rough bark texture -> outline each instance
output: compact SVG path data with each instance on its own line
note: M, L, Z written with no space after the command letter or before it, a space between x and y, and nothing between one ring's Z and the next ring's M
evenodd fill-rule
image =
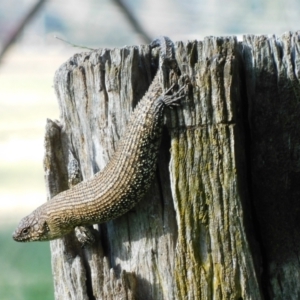
M132 211L117 219L95 227L96 243L82 248L73 234L51 242L52 262L56 299L265 299L296 299L300 297L299 226L300 203L299 199L300 145L298 137L300 131L299 38L297 33L284 35L280 38L261 36L245 36L243 42L237 42L234 37L222 38L212 37L186 44L176 43L179 68L193 79L193 91L180 107L168 112L159 158L157 175L148 194ZM69 151L79 163L82 178L87 179L103 168L108 161L120 136L126 129L126 123L133 108L150 85L155 70L151 70L149 46L108 50L103 49L74 56L56 72L55 87L61 112L60 121L48 121L46 131L45 175L50 197L68 188Z
M300 209L300 86L299 82L300 76L300 47L299 32L294 34L286 33L279 39L275 36L268 38L264 36L245 36L244 41L244 55L247 92L251 141L249 139L250 151L251 184L252 200L255 208L263 256L263 282L268 288L268 293L271 299L300 299Z

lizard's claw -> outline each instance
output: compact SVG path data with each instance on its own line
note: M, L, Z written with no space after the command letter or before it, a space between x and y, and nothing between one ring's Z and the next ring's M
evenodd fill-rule
M179 106L178 100L179 100L186 96L187 92L186 91L187 84L185 84L177 91L171 95L167 95L174 89L175 85L174 83L165 93L163 97L163 101L165 104L166 105L171 107L174 106Z

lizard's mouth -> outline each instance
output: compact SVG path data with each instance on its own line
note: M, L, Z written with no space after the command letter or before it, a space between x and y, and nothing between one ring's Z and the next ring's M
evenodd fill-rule
M17 228L13 233L12 237L15 241L20 242L28 242L33 240L33 238L31 232L31 227L29 226L22 226L22 228Z
M29 242L29 238L28 237L24 237L20 236L17 232L14 232L12 236L13 239L18 242Z
M15 241L20 242L26 242L39 241L42 240L38 237L35 238L30 235L24 236L20 235L18 232L14 232L12 235L12 237Z

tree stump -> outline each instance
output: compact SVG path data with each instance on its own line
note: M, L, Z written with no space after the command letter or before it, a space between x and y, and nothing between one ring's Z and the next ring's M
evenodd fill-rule
M166 121L155 180L146 196L134 209L118 219L95 226L95 243L82 248L73 233L51 242L52 264L56 299L272 299L296 299L300 293L299 226L300 200L300 138L299 33L285 33L281 38L247 35L241 43L234 37L209 37L200 42L176 43L176 57L182 73L190 75L194 88L178 108L166 112ZM155 72L151 65L151 54L149 45L110 50L104 49L75 55L58 70L55 76L55 88L61 113L59 121L47 121L45 141L46 152L44 166L49 198L68 188L70 181L68 170L72 161L78 163L80 172L76 175L75 182L89 178L104 167L113 153L119 138L125 130L130 113L149 87Z

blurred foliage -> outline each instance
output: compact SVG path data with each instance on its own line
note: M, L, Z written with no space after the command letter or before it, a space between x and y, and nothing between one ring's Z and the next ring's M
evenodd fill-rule
M51 263L49 242L39 243L18 243L14 241L11 236L13 229L7 227L0 230L0 300L31 300L35 299L52 300L54 299L54 295L51 270Z

